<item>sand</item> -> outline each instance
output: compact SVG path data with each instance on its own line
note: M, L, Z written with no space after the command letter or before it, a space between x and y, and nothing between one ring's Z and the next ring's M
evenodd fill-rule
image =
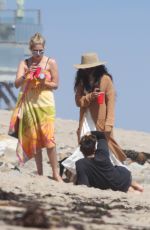
M144 192L140 194L138 193L131 193L115 192L111 190L101 190L84 186L76 186L71 183L60 183L56 182L51 179L51 170L45 150L43 152L44 176L37 176L34 160L31 160L22 167L18 166L18 161L15 154L17 140L8 136L7 133L11 112L2 110L0 112L0 201L0 229L6 230L37 229L68 229L72 230L77 229L81 230L85 229L89 230L104 229L112 230L117 229L137 229L141 230L150 229L150 198L149 194L150 188L150 165L147 161L144 165L133 163L128 166L132 172L134 178L144 186ZM68 120L56 119L56 135L58 159L73 152L77 145L76 129L77 131L78 121ZM130 149L150 153L150 134L142 132L119 129L115 129L114 134L116 139L123 149Z

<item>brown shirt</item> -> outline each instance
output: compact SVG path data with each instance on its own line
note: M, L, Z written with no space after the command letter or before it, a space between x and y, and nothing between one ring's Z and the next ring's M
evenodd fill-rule
M114 126L115 114L114 116L115 104L115 90L112 81L108 75L104 75L101 79L100 86L100 90L104 92L105 96L103 104L98 104L96 99L92 99L92 93L86 93L81 85L78 86L75 97L76 105L81 108L80 109L79 125L78 134L78 138L79 138L84 118L85 113L88 107L89 111L90 110L92 118L96 126L96 129L100 131L104 131L106 125L107 126ZM111 133L108 137L108 143L109 147L119 160L123 161L126 157L120 147L113 138L113 134L111 131Z

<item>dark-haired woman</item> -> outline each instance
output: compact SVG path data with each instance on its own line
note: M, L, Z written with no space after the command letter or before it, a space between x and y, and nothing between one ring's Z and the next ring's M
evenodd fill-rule
M105 62L100 61L96 53L85 53L81 58L81 64L75 65L78 70L77 71L74 88L75 92L75 96L76 104L80 109L79 127L77 132L79 141L83 135L84 135L88 132L94 130L104 131L106 134L110 151L110 157L113 163L118 165L127 158L126 157L119 145L116 142L113 137L114 116L115 100L115 91L112 79L112 76L108 72L105 66ZM63 162L63 165L71 171L75 173L75 161L81 158L83 154L79 153L79 149L77 149L73 155ZM101 93L101 98L99 102L98 100Z

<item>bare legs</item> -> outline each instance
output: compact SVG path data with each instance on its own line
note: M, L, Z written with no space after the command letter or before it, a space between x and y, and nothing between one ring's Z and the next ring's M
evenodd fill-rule
M47 153L52 169L53 175L53 179L57 181L61 182L63 181L58 172L57 164L56 149L55 147L51 148L47 148Z
M47 148L47 154L49 159L50 165L51 163L52 171L53 175L52 175L54 180L61 182L63 181L58 172L57 164L56 149L55 147L51 148ZM43 171L42 158L42 150L40 150L36 153L38 154L35 154L35 161L37 169L38 176L39 175L43 175Z
M42 158L42 150L40 150L36 153L38 154L35 154L35 157L34 155L35 159L37 170L38 175L43 175L43 171Z

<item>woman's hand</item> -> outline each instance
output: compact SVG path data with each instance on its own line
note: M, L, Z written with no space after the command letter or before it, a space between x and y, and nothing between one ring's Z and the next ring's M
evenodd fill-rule
M56 83L48 79L44 78L45 79L40 80L42 86L46 87L46 88L51 90L56 89L58 88L56 87L58 87Z
M98 96L100 92L99 88L95 88L93 92L91 94L92 99L96 99Z
M32 63L28 69L28 72L35 72L38 67L41 67L39 66L35 63Z
M43 79L39 79L42 86L47 86L47 85L49 81L45 78Z
M112 126L108 125L105 125L105 127L104 131L108 133L110 133L112 130Z

